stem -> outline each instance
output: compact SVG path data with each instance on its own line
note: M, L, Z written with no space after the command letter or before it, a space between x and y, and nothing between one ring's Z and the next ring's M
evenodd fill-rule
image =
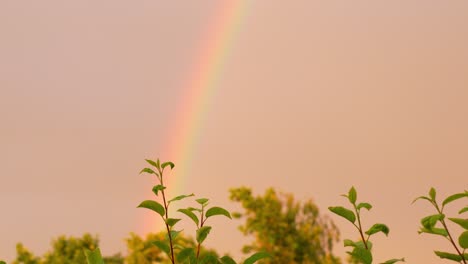
M168 235L170 245L171 259L172 264L175 264L174 252L173 245L172 236L171 234L169 225L168 225L165 220L165 224ZM165 218L168 219L168 203L167 205L164 189L161 190L162 193L164 206L165 208ZM163 176L162 171L158 169L160 173L161 176L160 181L161 185L164 186L163 183Z
M453 239L449 231L444 219L441 219L440 221L447 232L449 240L453 246L456 250L457 252L461 257L464 264L467 264L467 262L464 256L464 254L462 254L456 245L456 244ZM436 202L434 200L434 205L439 214L443 214L442 211L443 210L440 210Z
M353 204L353 206L355 210L357 216L358 224L359 226L354 225L357 227L357 228L360 234L362 240L364 244L366 250L368 250L368 248L367 243L365 239L362 231L362 227L360 217L360 215L355 204Z
M203 217L204 215L204 206L202 205L201 217L200 222L200 228L203 227L205 221ZM196 255L198 261L201 245L201 243L198 243L197 248L197 253Z

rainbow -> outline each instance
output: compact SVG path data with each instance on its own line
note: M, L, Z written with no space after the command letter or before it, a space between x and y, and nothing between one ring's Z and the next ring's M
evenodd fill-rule
M165 156L161 158L165 161L169 160L174 162L176 166L174 172L168 180L167 184L170 188L169 193L172 196L181 192L185 192L184 180L188 175L197 141L203 125L203 119L207 112L209 103L218 87L218 83L223 71L224 65L227 59L240 25L247 10L247 0L227 0L220 3L213 21L209 24L210 28L206 32L203 38L202 50L198 54L198 59L193 71L190 72L182 100L179 105L180 107L177 111L176 124L171 130L169 142L164 152ZM144 232L153 232L158 230L160 219L152 218L145 219Z

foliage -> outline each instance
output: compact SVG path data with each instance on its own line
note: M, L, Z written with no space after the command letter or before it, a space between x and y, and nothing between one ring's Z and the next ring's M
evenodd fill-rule
M419 233L426 233L441 236L447 239L455 249L456 254L447 252L434 251L436 255L443 259L451 260L460 263L466 264L468 260L468 254L465 252L468 247L468 219L456 218L447 218L444 212L445 206L453 201L468 197L468 191L451 195L444 199L441 206L436 202L436 190L432 187L427 196L421 196L416 198L413 203L418 200L426 200L435 208L437 213L432 215L427 216L421 219L421 226ZM465 230L458 236L458 246L448 228L446 219L447 219L463 228ZM468 210L466 206L459 211L459 214L466 213ZM460 248L464 249L461 252Z
M265 259L262 263L340 263L339 259L332 255L332 250L333 242L338 241L339 236L338 231L332 221L327 218L320 216L318 207L310 200L303 203L295 202L292 194L282 194L278 195L272 188L268 189L263 196L254 197L250 188L242 187L230 190L230 199L237 202L240 202L245 212L233 214L237 218L244 217L246 221L244 225L240 226L240 230L246 235L251 235L255 236L255 241L251 244L243 247L243 251L246 253L259 250L268 252L272 255L271 259Z
M13 262L13 264L37 264L41 263L39 257L37 257L26 248L24 246L22 243L18 243L16 246L17 257L16 258Z
M163 240L157 240L152 243L169 256L170 263L175 264L176 262L183 263L205 263L209 264L214 263L236 263L233 259L228 256L224 256L220 258L214 254L207 254L203 257L200 253L203 244L213 227L206 225L206 221L211 217L220 215L231 218L230 212L220 207L214 207L208 208L209 200L205 198L196 199L198 206L194 207L182 208L177 211L187 216L196 226L196 246L183 247L175 244L175 240L181 232L175 229L175 225L182 219L169 217L169 208L175 202L194 196L194 194L186 194L177 196L171 199L167 198L165 192L166 187L164 184L164 171L166 167L174 168L174 164L171 162L160 163L159 159L156 161L146 159L151 166L143 169L140 173L146 173L155 175L160 184L154 186L152 190L155 195L162 198L162 203L155 200L147 200L142 202L138 207L149 209L157 213L161 218L165 224L167 237ZM248 259L244 263L253 263L260 259L269 256L265 253L258 253Z
M57 263L66 264L85 263L87 259L84 250L94 251L98 246L99 242L98 238L89 234L85 234L80 238L61 236L53 240L51 244L52 249L40 257L35 256L19 242L16 247L17 255L16 259L11 263L15 264L55 264ZM120 256L120 262L117 256L106 258L108 264L119 264L124 261Z
M342 196L346 197L353 207L351 210L341 206L329 207L330 211L344 218L353 224L359 232L360 240L356 241L345 239L344 244L345 247L352 247L353 250L347 253L351 256L353 261L360 263L369 264L373 263L372 248L372 242L368 239L373 235L380 232L388 236L389 232L389 228L385 224L377 223L372 226L366 231L364 232L361 221L361 209L371 210L372 206L370 203L362 202L357 204L357 193L354 187L352 187L347 194L343 194ZM404 262L404 258L399 259L392 259L384 262L381 264L392 264L398 262ZM365 233L367 237L364 236Z
M164 232L161 232L156 234L147 234L146 239L144 239L137 235L133 233L131 233L129 238L125 239L127 244L128 255L125 259L125 264L144 264L159 263L166 264L171 262L167 255L159 248L154 246L153 241L160 241L165 239L166 235ZM195 247L196 243L194 239L190 237L186 237L181 232L175 239L175 244L179 245L184 248L191 247ZM200 255L202 257L208 254L219 256L217 252L213 250L209 250L203 247L202 246Z

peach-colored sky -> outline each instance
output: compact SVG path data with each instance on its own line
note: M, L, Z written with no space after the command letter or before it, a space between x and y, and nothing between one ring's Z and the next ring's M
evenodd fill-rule
M212 198L213 203L230 208L238 208L228 201L228 188L244 185L252 186L257 194L272 186L301 198L313 198L327 215L326 207L346 202L339 195L356 185L361 198L374 204L373 210L364 216L365 225L377 221L389 224L390 238L375 237L375 258L379 260L405 256L409 263L446 263L433 256L433 249L450 249L441 238L416 234L420 218L433 212L424 204L409 205L412 199L435 185L443 196L466 189L468 165L468 1L251 1L232 46L221 78L202 124L189 175L183 175L184 189L178 190ZM147 197L153 182L149 177L137 175L147 157L163 157L164 143L169 140L172 126L186 88L182 86L193 69L209 23L221 5L221 1L52 1L7 1L0 2L0 207L2 219L0 226L0 258L14 259L16 243L20 241L39 255L49 248L50 239L60 234L79 235L85 232L99 233L104 254L111 254L124 249L123 239L130 231L142 232L143 219L151 214L134 206ZM234 223L224 219L216 222L209 244L237 255L243 240ZM343 220L332 216L345 238L355 238L354 230ZM335 252L343 256L344 248L338 242Z

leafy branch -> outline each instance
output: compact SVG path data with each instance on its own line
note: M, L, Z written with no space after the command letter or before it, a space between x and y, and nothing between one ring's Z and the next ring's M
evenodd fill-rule
M371 264L373 260L372 251L372 244L370 240L370 237L375 234L381 232L388 236L389 232L389 228L385 224L379 223L373 224L365 233L362 226L361 217L361 208L371 210L372 206L370 203L362 202L357 204L357 193L354 187L351 187L347 195L343 194L342 196L346 197L351 204L353 210L340 206L329 207L328 209L332 212L346 219L353 224L353 226L357 229L360 236L360 241L353 241L349 239L344 239L344 247L353 247L353 250L346 252L354 259L365 264ZM404 258L399 259L391 259L384 262L381 264L392 264L398 262L405 262Z
M422 226L418 232L420 234L425 233L442 236L447 239L454 248L457 254L449 253L448 252L434 251L436 255L443 259L448 259L460 263L466 264L468 259L468 254L465 252L468 247L468 219L456 218L447 218L452 222L457 224L465 230L458 238L458 246L448 228L444 211L446 205L454 201L464 198L468 198L468 192L458 193L451 195L444 199L440 207L436 200L436 190L432 187L427 196L420 196L413 200L413 203L419 200L426 200L437 210L437 214L427 216L421 219L421 224ZM461 214L468 211L468 207L464 207L458 212ZM436 227L437 223L441 223L442 227ZM464 250L460 250L461 247Z

